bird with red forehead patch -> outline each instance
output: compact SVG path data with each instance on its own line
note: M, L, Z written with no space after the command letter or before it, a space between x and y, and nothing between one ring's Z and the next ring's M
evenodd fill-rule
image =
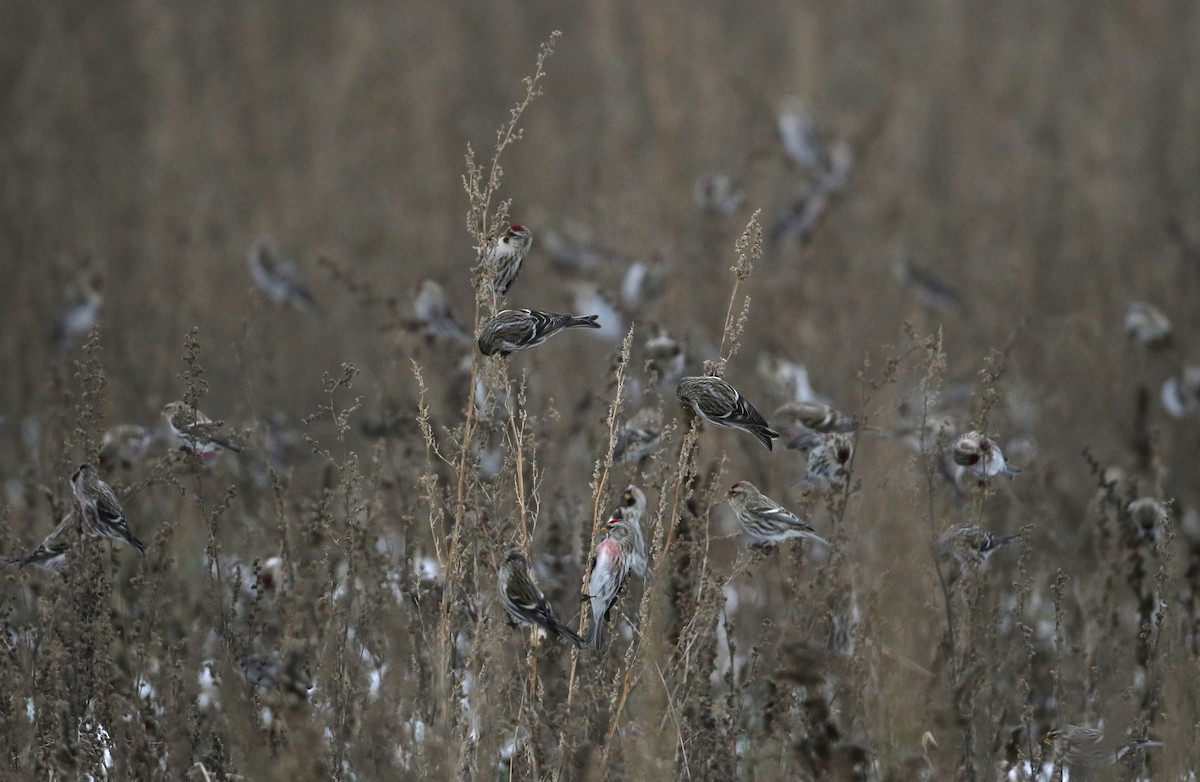
M485 258L494 270L492 286L497 295L502 296L506 294L520 273L522 266L532 244L532 232L523 225L514 223L508 226L487 248Z
M964 467L970 472L981 478L987 478L1003 473L1011 479L1022 470L1008 464L996 441L975 430L964 435L955 442L952 453L954 462Z
M586 598L590 598L592 611L592 624L586 639L591 646L598 649L602 640L602 626L616 600L623 585L632 569L635 535L622 513L615 513L607 522L606 535L597 546Z

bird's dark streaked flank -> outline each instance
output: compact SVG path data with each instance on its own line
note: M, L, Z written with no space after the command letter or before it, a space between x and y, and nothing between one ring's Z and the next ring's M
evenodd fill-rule
M1095 727L1066 724L1049 731L1043 740L1043 744L1052 747L1054 758L1075 771L1080 771L1116 763L1130 752L1146 748L1162 746L1162 743L1144 738L1107 739L1103 730Z
M682 377L677 386L677 396L684 404L689 406L701 419L720 427L745 431L756 437L769 451L773 449L772 441L780 436L767 422L754 406L747 401L732 385L720 378L707 376Z
M602 641L602 627L618 597L620 590L632 569L633 551L636 537L620 514L616 514L607 522L606 535L597 546L586 598L591 600L592 622L586 640L594 648L599 648Z
M478 339L478 347L483 354L505 356L512 352L528 350L540 345L552 336L566 329L576 327L601 328L596 321L598 316L578 316L527 309L501 311L491 318L484 326Z
M830 546L829 542L815 533L811 526L764 494L748 481L738 481L731 487L726 496L742 527L756 545L773 545L791 538L806 538Z
M496 294L502 296L506 294L518 276L532 244L532 232L521 224L512 224L505 229L487 249L487 259L495 265L495 272L492 287Z
M80 510L83 530L89 535L95 537L107 537L128 542L144 555L145 545L133 535L129 528L120 504L112 488L100 478L95 468L88 464L82 464L72 478L73 493Z
M498 573L498 589L501 601L508 614L517 622L534 625L565 638L577 647L583 646L583 639L558 618L552 606L534 580L528 560L518 548L507 553Z

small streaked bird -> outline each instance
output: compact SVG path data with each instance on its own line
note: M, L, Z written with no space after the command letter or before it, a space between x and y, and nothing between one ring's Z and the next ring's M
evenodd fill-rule
M693 188L693 199L698 208L704 213L727 217L733 216L745 201L745 191L733 178L726 174L712 171L698 177Z
M513 352L528 350L540 345L552 336L568 328L583 327L596 329L601 328L596 315L579 317L571 314L561 314L530 309L502 310L491 318L484 326L478 339L478 347L484 355L499 355L503 357Z
M760 355L757 365L757 373L766 385L767 391L771 396L789 402L794 401L828 403L817 394L812 387L806 365L797 364L784 357L764 353Z
M124 513L113 489L99 477L94 466L87 464L82 464L72 478L73 495L80 509L83 530L89 535L95 537L106 537L124 541L132 545L141 553L145 554L145 545L133 535L129 529Z
M1200 366L1191 365L1183 367L1179 377L1173 376L1164 381L1161 392L1161 403L1168 414L1177 419L1196 413L1200 408Z
M985 436L975 429L957 439L953 447L952 453L954 462L980 478L985 478L1003 474L1011 479L1022 470L1008 464L995 440Z
M751 403L746 400L732 385L720 378L709 376L682 377L677 386L677 397L703 420L720 427L745 431L756 437L768 451L773 450L772 441L780 436Z
M792 96L784 99L780 104L777 115L777 125L780 138L785 153L792 162L804 169L814 173L824 171L828 165L826 144L806 100Z
M648 371L656 374L661 385L667 387L675 385L683 375L687 365L687 357L679 343L662 326L652 326L649 335L643 346Z
M74 507L36 549L24 556L9 560L6 564L22 567L32 565L56 573L65 565L72 540L72 535L77 534L79 519L79 509Z
M801 482L840 487L849 477L849 463L854 453L854 439L850 434L839 432L825 433L809 432L795 439L789 446L808 451L805 475L801 478Z
M559 619L552 606L534 580L528 560L520 549L512 549L507 553L498 573L498 589L501 601L509 616L517 622L536 626L565 638L577 647L583 646L583 639Z
M495 272L492 287L497 295L505 295L518 277L525 259L532 244L532 232L521 224L511 224L490 244L485 253L486 260L494 266Z
M661 254L657 254L651 261L634 261L627 267L621 283L621 305L635 320L641 317L645 308L662 294L666 287L667 265Z
M934 546L939 557L951 566L947 579L948 583L952 584L969 569L981 566L992 553L1001 546L1020 540L1021 536L1017 534L1009 535L995 534L971 523L961 523L952 526L939 535Z
M183 401L175 401L164 406L162 413L169 426L172 436L180 449L197 455L210 465L218 459L222 448L237 452L241 452L241 445L222 432L223 422L215 422L202 412Z
M658 408L649 406L640 410L618 430L613 453L614 462L638 464L651 455L659 448L662 438L662 414Z
M97 323L103 299L101 291L103 280L101 272L97 268L89 267L80 271L64 288L64 308L55 324L54 341L59 351L63 352L69 349L89 333Z
M830 546L829 542L815 533L811 526L767 496L748 481L737 481L725 495L738 520L754 546L765 546L774 545L792 538L805 538Z
M620 505L614 515L619 515L624 521L632 535L631 571L644 581L648 581L651 576L648 560L648 550L642 524L647 508L647 500L643 490L632 484L627 487L622 496Z
M596 244L589 229L576 221L565 221L560 228L548 227L542 229L541 245L553 266L569 271L586 271L614 263L618 257L615 253Z
M1131 501L1127 506L1127 512L1134 527L1133 531L1140 542L1151 542L1157 540L1165 534L1165 526L1170 517L1166 506L1152 497L1146 496Z
M899 255L893 263L892 269L895 279L913 293L923 304L935 311L965 319L970 315L970 308L957 290L943 279L928 269L919 265L906 255Z
M1129 304L1124 321L1126 332L1129 338L1147 347L1153 347L1165 345L1170 341L1172 326L1170 321L1164 313L1157 307L1146 302L1134 301Z
M154 432L139 425L129 424L120 424L104 432L98 459L100 468L108 471L119 468L128 469L144 459L156 437Z
M796 401L785 404L776 410L773 417L776 421L783 419L802 436L807 433L853 432L858 428L855 418L829 405L814 401ZM797 437L787 444L788 449L800 447L801 438Z
M418 282L417 291L412 304L416 324L427 341L432 342L446 341L468 343L470 338L453 314L442 286L434 280L426 279Z
M616 603L620 590L632 569L633 550L635 545L635 536L622 516L617 513L607 521L606 535L597 546L590 576L587 598L591 601L592 623L585 641L594 648L599 648L602 641L602 628L612 607Z
M1051 747L1055 760L1076 771L1114 764L1123 758L1130 752L1152 747L1162 746L1161 742L1153 741L1143 738L1120 741L1106 738L1103 730L1095 727L1068 724L1050 730L1043 739L1043 744Z
M306 700L315 685L305 656L300 650L293 650L282 656L277 652L267 654L249 655L241 660L240 668L248 684L265 692L276 690L287 695Z
M257 286L268 299L277 304L290 306L312 315L323 316L323 311L301 279L299 267L295 261L285 256L271 237L261 236L253 241L248 254L248 267Z

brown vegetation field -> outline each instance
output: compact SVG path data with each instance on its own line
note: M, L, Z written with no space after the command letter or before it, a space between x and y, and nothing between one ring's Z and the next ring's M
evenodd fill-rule
M24 3L0 1L0 359L0 525L5 559L23 558L75 507L70 479L81 463L100 463L145 551L68 531L65 567L55 572L17 562L0 571L0 778L190 780L558 779L565 780L1194 780L1200 752L1200 382L1200 258L1200 6L1190 2L764 2ZM545 594L571 627L587 627L590 557L627 485L643 487L652 578L627 580L598 650L512 628L497 595L497 568L510 547L526 550ZM856 419L846 481L813 481L780 407L805 394L801 366L817 395ZM675 397L676 377L718 371L783 431L771 452L744 433L693 421ZM502 360L474 349L479 326L503 305L600 315L602 330L573 330ZM767 551L747 547L725 494L735 481L751 480L833 544L791 540ZM173 445L160 410L177 398L203 409L246 447L210 463ZM297 264L317 307L284 306L255 286L246 257L264 235ZM533 248L504 303L492 296L483 248L511 221L533 230ZM987 433L1022 473L980 480L947 456L968 429ZM1021 539L965 566L936 553L940 534L963 522ZM467 336L426 335L412 302L424 279L439 282ZM104 434L121 423L148 428L149 449L128 459L101 453ZM1104 753L1091 766L1052 731L1076 724L1103 728ZM1130 303L1151 303L1173 326L1164 340L1128 334ZM612 458L639 412L660 436L644 459Z

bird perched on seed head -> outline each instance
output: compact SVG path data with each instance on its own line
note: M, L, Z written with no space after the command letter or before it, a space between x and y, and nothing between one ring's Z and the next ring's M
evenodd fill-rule
M815 533L811 526L770 498L748 481L738 481L732 485L726 496L739 522L755 546L775 545L791 538L806 538L830 546L829 542Z
M652 454L658 448L662 438L661 410L654 407L645 407L639 411L618 431L612 457L615 462L637 464Z
M534 625L565 638L577 647L582 647L583 639L558 618L552 606L534 580L528 560L519 549L512 549L507 553L498 573L498 588L501 601L509 616L517 622Z
M33 565L52 572L60 570L66 562L71 543L71 534L77 530L80 518L78 508L73 508L37 548L25 556L9 560L6 564L20 566Z
M586 640L593 648L599 648L602 640L602 626L610 610L616 601L620 590L632 569L634 548L636 544L635 534L620 514L614 514L607 523L606 535L597 546L586 597L591 600L592 622Z
M767 422L754 406L745 399L732 385L720 378L708 376L683 377L679 382L676 390L678 398L702 419L719 427L741 430L749 433L756 437L768 451L772 450L772 441L780 436Z
M648 563L647 545L642 526L642 522L647 508L647 500L643 491L635 485L629 485L623 493L620 505L613 515L623 519L633 539L631 570L646 582L651 575Z
M964 467L970 472L982 478L990 477L1003 473L1011 479L1022 470L1008 464L995 440L986 437L976 429L958 438L953 447L953 459L955 463Z
M103 434L99 456L99 465L107 471L118 467L127 469L140 462L146 455L155 438L155 433L139 425L129 424L123 424L112 427Z
M416 324L426 339L431 342L446 341L465 343L469 342L469 337L453 315L442 286L434 280L426 279L418 283L417 292L412 303Z
M300 271L296 262L284 255L271 237L261 236L254 240L248 254L248 265L253 278L259 289L274 303L288 305L310 314L320 316L324 314L300 276Z
M146 546L131 533L120 504L112 488L100 478L95 468L88 464L82 464L72 478L73 495L79 507L84 532L93 537L106 537L124 541L134 546L140 553L144 554Z
M789 447L808 451L805 475L801 478L801 482L840 486L849 478L848 466L854 451L854 438L849 434L841 432L821 433L813 431L801 435L789 443Z
M1020 535L1002 535L989 532L976 525L968 523L960 523L949 528L939 535L934 546L940 558L947 561L951 568L947 578L948 583L953 584L967 569L981 565L999 546L1020 540Z
M502 358L512 352L528 350L540 345L550 337L565 329L575 327L600 328L596 315L579 317L569 314L560 314L529 309L502 310L491 318L484 326L478 339L478 348L485 355L499 354Z
M81 338L88 334L97 323L103 299L101 291L103 280L102 272L90 266L80 271L64 290L65 307L55 325L54 340L60 352L66 351Z
M529 229L519 224L510 224L486 249L485 259L496 268L491 286L497 295L505 295L515 281L532 244L532 234Z
M1153 741L1143 738L1123 742L1114 740L1106 740L1104 731L1099 728L1067 724L1049 731L1043 739L1043 744L1051 747L1056 760L1077 771L1115 763L1131 751L1158 746L1162 746L1161 742Z
M242 446L222 433L223 423L214 421L196 408L182 401L175 401L164 406L163 415L179 448L197 455L210 465L218 459L221 447L239 453Z

